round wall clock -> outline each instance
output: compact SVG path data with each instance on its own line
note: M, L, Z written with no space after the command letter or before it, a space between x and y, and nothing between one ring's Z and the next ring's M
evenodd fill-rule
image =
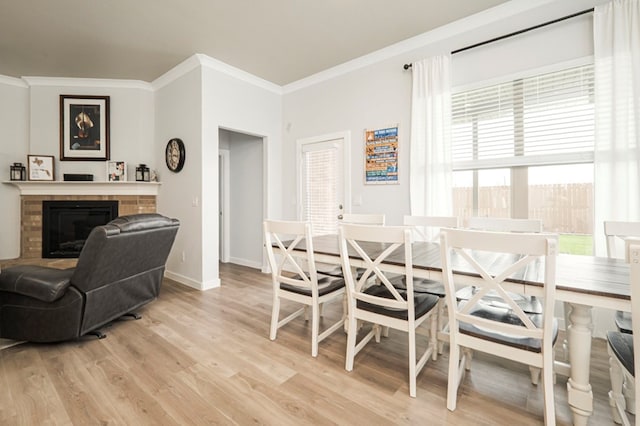
M177 138L172 138L167 144L165 153L165 157L167 167L172 171L177 173L177 172L181 171L184 165L186 156L184 143L181 139Z

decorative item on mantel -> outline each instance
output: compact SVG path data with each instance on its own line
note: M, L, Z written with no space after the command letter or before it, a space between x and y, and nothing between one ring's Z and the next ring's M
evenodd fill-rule
M21 163L17 162L10 166L10 180L13 181L25 181L26 179L26 167Z
M140 181L149 182L150 180L150 171L149 167L144 164L139 164L136 168L136 181Z

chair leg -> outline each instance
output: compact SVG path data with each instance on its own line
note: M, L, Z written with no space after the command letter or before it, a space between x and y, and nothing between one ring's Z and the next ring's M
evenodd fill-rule
M416 398L416 341L415 328L410 325L408 333L409 343L409 380L410 378L409 390L410 396Z
M563 342L562 346L564 353L564 360L569 362L569 347L570 343L568 339L569 339L569 334L568 332L571 320L570 321L570 316L572 308L571 304L567 302L564 302L563 305L565 325L565 339Z
M454 342L450 341L449 356L448 384L447 391L447 407L450 411L454 411L456 409L457 397L457 393L459 384L460 354L460 347Z
M438 352L438 330L440 330L439 325L439 316L437 312L431 315L430 322L430 335L429 344L432 348L432 360L435 361L437 360Z
M318 339L319 331L320 311L320 307L316 302L311 306L312 316L312 356L317 358L318 352Z
M376 343L380 343L382 332L383 327L378 324L373 324L373 329Z
M473 357L473 352L471 349L467 348L462 349L465 359L464 367L467 372L471 369L471 365Z
M531 379L532 384L537 386L538 385L541 374L541 369L536 367L530 366L529 367Z
M357 330L356 327L357 323L355 318L353 315L349 315L347 322L348 329L347 344L347 348L345 369L348 371L352 371L354 362Z
M553 349L549 347L547 353L543 354L542 383L543 387L544 407L544 418L546 426L555 426L556 422L555 417L554 390L554 373L553 369L554 363ZM540 374L540 369L538 369L538 377Z
M635 390L634 381L626 379L623 382L623 388L622 392L624 396L626 405L626 411L634 415L636 414L635 397Z
M349 327L348 320L348 297L346 292L345 292L342 299L343 313L343 317L344 321L343 326L345 334L346 333L348 333L348 325Z
M445 306L446 308L446 303L445 298L441 297L438 302L437 309L437 317L438 325L437 330L438 332L445 331L447 324L446 311ZM437 354L442 354L444 349L444 341L438 341Z
M276 338L278 326L279 312L280 304L280 300L278 296L274 293L272 312L271 324L270 329L270 340L275 340Z
M623 373L621 368L612 352L610 347L608 345L608 351L610 356L609 360L610 368L611 390L609 393L609 400L612 411L613 421L618 424L623 423L623 417L627 418L624 413L626 406L625 400L622 394L623 380Z
M383 326L381 330L381 336L386 338L387 337L389 336L389 327L387 326Z

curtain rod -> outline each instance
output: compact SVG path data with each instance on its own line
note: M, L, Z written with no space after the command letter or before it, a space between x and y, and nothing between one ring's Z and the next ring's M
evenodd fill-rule
M504 35L468 46L455 50L451 52L452 55L468 50L485 45L521 34L543 27L576 17L585 14L594 12L594 8L590 8L576 13L559 18L546 22L527 28ZM404 70L412 69L412 63L402 65Z

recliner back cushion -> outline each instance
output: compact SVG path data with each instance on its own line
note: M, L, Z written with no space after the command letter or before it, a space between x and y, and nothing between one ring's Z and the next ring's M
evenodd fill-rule
M179 226L177 221L165 222L161 226L152 214L149 221L144 224L145 220L129 221L119 218L104 226L97 227L91 232L79 257L77 266L71 280L72 285L86 292L117 281L158 268L164 268L169 253L173 244Z

